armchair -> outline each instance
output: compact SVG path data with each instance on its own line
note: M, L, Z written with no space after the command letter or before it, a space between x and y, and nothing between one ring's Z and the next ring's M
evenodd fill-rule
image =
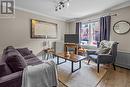
M117 47L118 43L116 42L111 43L111 41L102 41L100 42L100 46L99 46L100 48L102 44L106 44L104 45L110 48L110 49L108 53L99 53L98 55L96 50L89 50L87 51L88 59L88 65L90 61L91 60L96 63L97 63L97 71L99 74L99 65L102 64L112 64L114 69L115 70L116 70L115 65L115 59L117 55Z

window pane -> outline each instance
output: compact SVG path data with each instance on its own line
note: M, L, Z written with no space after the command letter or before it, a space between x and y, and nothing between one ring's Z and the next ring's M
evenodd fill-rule
M99 41L100 37L100 28L99 21L95 21L97 22L83 23L81 28L80 31L80 36L81 44L86 45L87 45L87 44L96 46L97 45L97 41Z

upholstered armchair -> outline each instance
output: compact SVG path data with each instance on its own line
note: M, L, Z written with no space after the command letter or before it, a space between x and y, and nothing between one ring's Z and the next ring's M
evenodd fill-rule
M102 42L101 40L98 50L89 50L87 51L88 57L88 65L90 61L91 60L96 63L97 63L97 71L99 74L99 65L102 64L112 64L114 69L115 70L116 70L115 66L114 62L115 64L115 59L117 55L117 49L118 43L113 41L107 41L103 40ZM104 47L108 49L104 50L100 50L99 52L99 48L104 48Z

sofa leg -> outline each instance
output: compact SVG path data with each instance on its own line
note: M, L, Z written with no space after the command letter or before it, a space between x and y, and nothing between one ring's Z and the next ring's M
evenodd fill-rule
M97 64L97 71L99 74L99 64Z
M116 68L114 64L113 65L114 70L116 70Z
M88 66L90 62L90 59L88 59L88 64L87 62Z

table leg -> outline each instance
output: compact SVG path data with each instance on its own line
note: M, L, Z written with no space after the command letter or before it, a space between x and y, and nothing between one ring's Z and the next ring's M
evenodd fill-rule
M81 67L81 61L79 61L79 67L78 68L74 70L74 62L72 60L71 65L71 71L72 73L80 69Z
M47 57L47 61L48 59L49 55L50 54L46 53Z
M57 55L57 65L59 65L59 57Z
M81 67L81 61L79 61L79 70Z
M45 60L46 58L46 53L44 51L42 54L42 60Z
M43 51L42 56L42 61L44 58L45 53Z
M52 54L53 60L54 58L55 57L53 53Z
M61 62L60 61L58 56L57 58L57 65L61 64L66 62L66 60Z
M51 58L51 53L48 52L47 55L47 60Z
M73 73L74 72L73 67L73 62L71 62L71 72Z

